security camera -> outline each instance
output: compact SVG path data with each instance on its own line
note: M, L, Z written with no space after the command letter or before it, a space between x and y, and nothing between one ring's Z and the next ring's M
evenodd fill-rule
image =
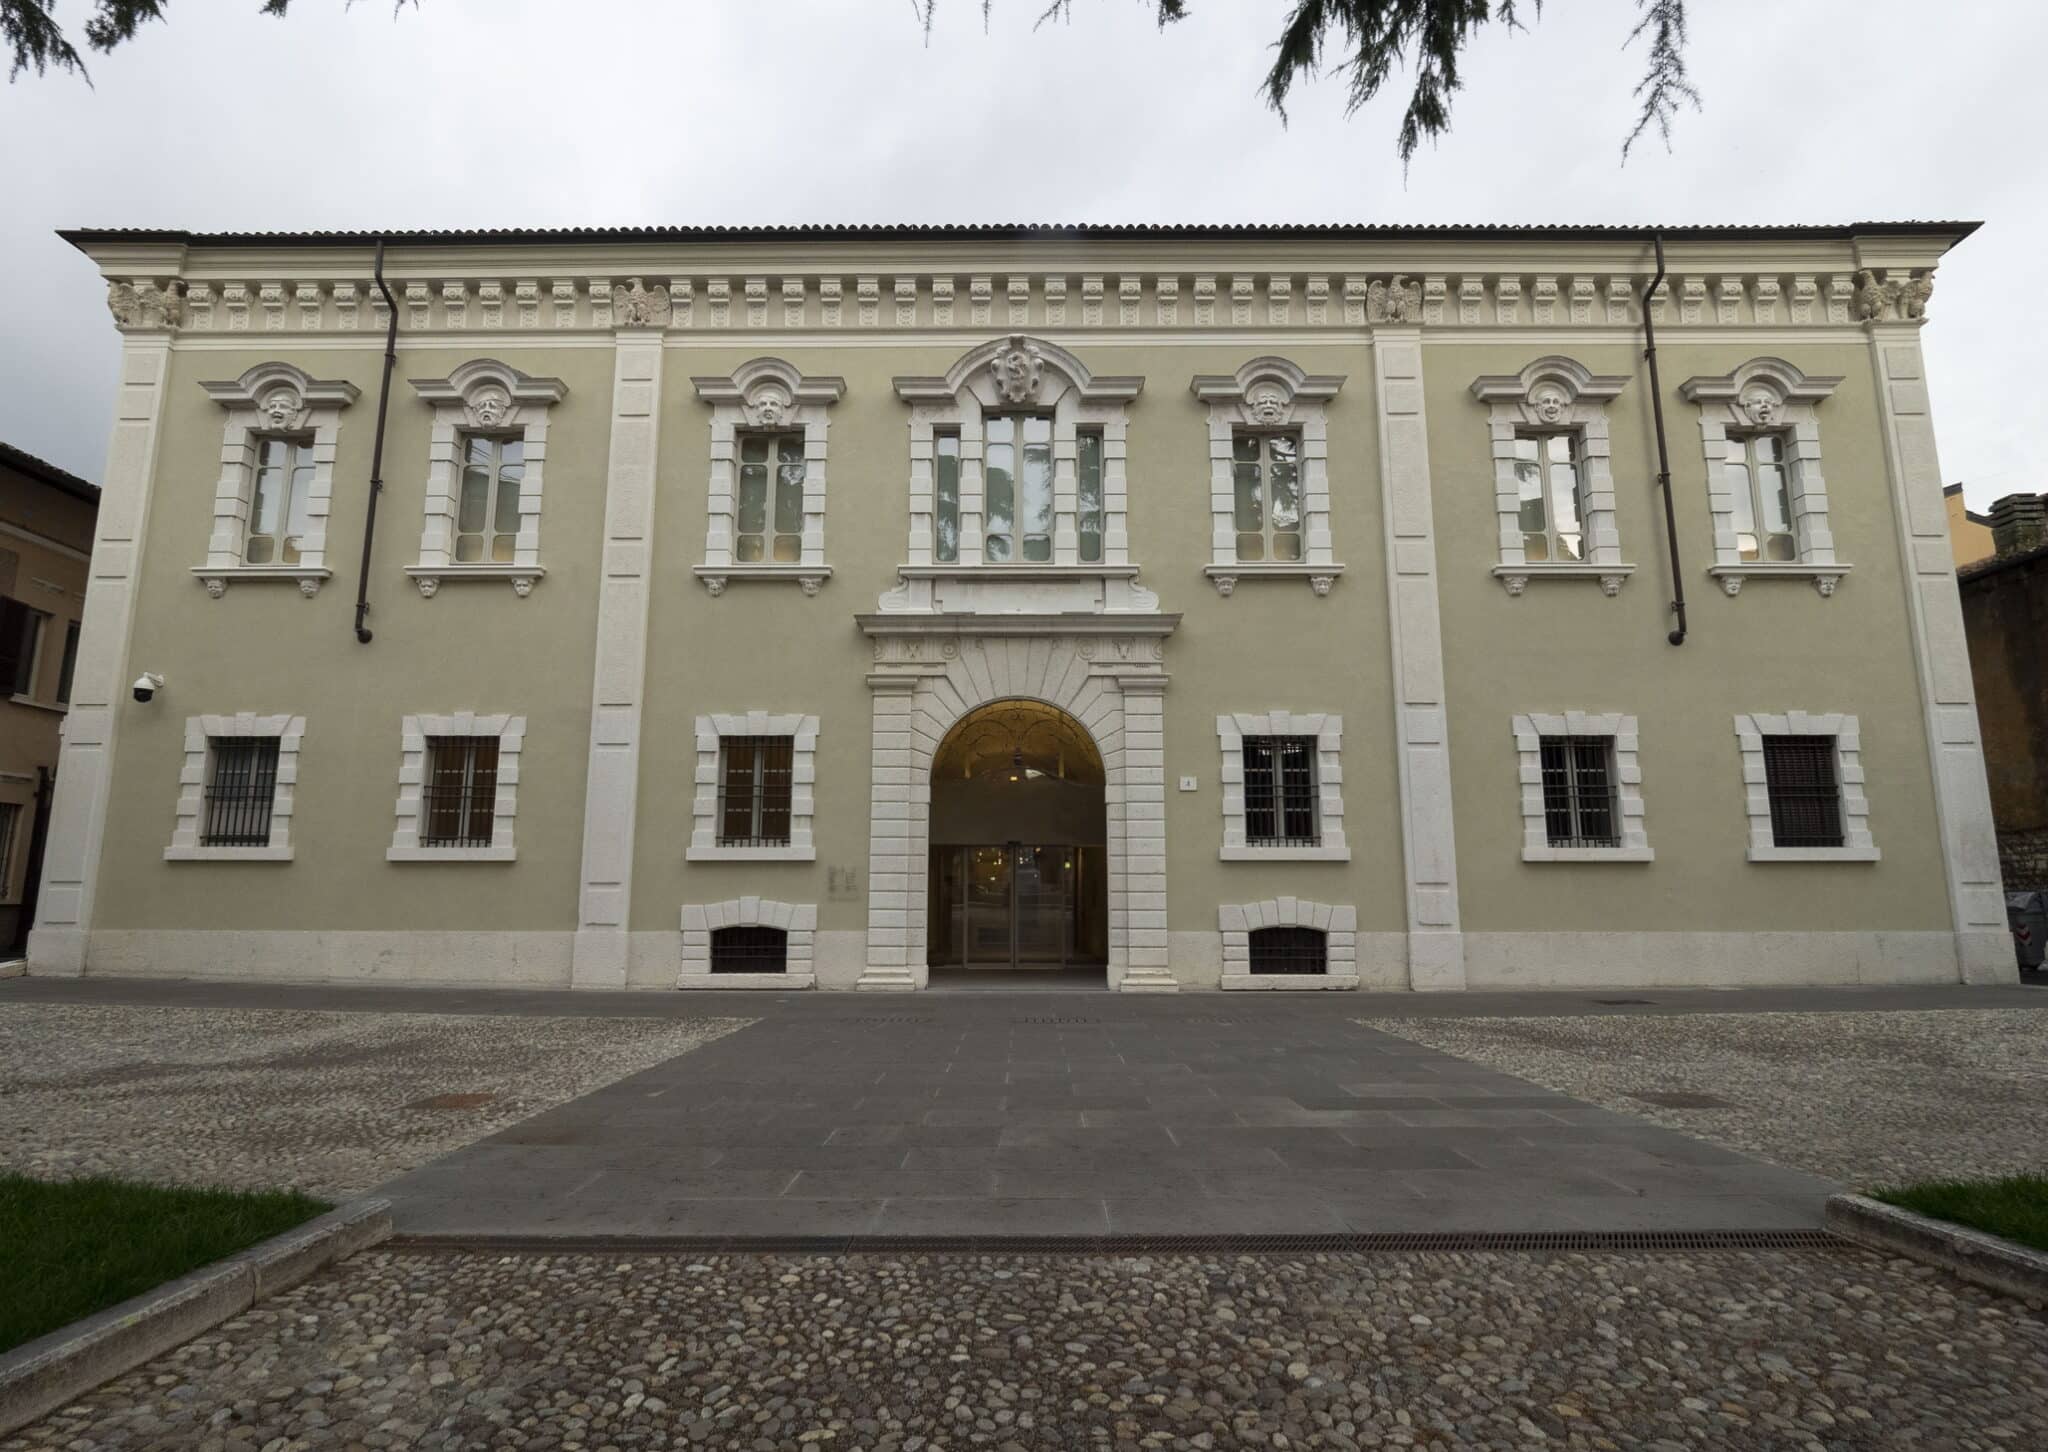
M151 701L156 691L162 687L164 682L163 676L157 673L145 672L135 680L131 689L135 700L139 703L147 703Z

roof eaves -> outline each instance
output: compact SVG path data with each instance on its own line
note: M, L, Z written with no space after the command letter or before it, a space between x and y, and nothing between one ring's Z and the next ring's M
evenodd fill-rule
M101 488L40 458L0 441L0 464L81 500L97 505L101 496Z

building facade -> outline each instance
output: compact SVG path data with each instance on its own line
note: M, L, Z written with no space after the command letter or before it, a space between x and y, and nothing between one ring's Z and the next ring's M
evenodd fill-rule
M392 237L377 286L374 235L67 234L102 270L123 342L121 390L32 970L648 987L922 988L936 972L1061 966L1121 990L2008 980L2013 970L1918 338L1938 261L1968 224L1666 231L1662 283L1650 233L1592 228L912 228L415 234ZM1676 550L1666 536L1655 403L1670 463ZM1645 306L1656 329L1661 391L1645 369ZM385 487L366 531L377 438ZM398 360L380 408L387 329ZM1670 644L1681 586L1690 634Z
M1976 691L2004 883L2008 892L2048 891L2048 495L2018 494L1997 499L1985 521L1993 542L1985 557L1959 571L1961 604Z
M1954 562L1958 569L1983 561L1997 553L1990 517L1969 509L1964 496L1964 485L1952 484L1943 489Z
M42 849L59 758L61 725L71 699L99 490L92 484L23 451L0 443L0 687L0 840L0 958L19 959L32 921Z

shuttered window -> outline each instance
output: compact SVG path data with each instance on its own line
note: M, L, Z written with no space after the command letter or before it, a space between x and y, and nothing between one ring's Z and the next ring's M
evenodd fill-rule
M1761 738L1774 844L1779 847L1841 847L1844 843L1841 796L1836 767L1836 739L1830 735L1772 735Z

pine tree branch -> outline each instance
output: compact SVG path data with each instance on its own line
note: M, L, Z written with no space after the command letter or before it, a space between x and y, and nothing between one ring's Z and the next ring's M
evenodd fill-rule
M1627 40L1631 45L1647 31L1651 34L1647 71L1632 93L1643 100L1638 120L1623 144L1622 156L1625 163L1635 142L1654 124L1668 152L1670 148L1672 121L1681 103L1689 104L1696 111L1702 109L1701 95L1688 78L1683 52L1687 42L1685 0L1637 0L1643 13Z

